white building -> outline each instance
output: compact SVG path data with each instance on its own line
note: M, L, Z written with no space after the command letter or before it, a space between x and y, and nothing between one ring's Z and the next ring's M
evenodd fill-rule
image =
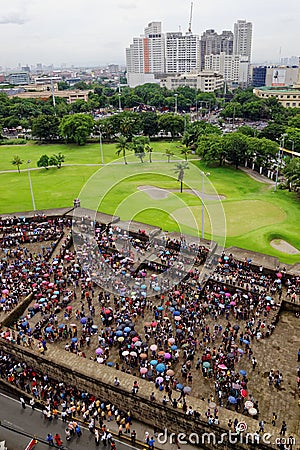
M248 57L249 64L251 60L252 40L252 23L245 20L238 20L234 25L234 31L233 50L233 54L238 55L244 56Z
M174 90L180 87L188 86L188 87L199 90L203 92L213 92L218 89L222 89L224 81L223 77L221 74L210 71L205 70L198 73L188 73L173 75L168 76L161 80L160 86L168 88L166 89Z
M165 72L165 60L164 37L161 31L161 22L150 22L144 31L144 35L133 38L133 43L126 50L126 62L128 83L130 87L134 87L139 84L143 84L149 82L154 82L155 79L154 74L160 74Z
M165 74L184 73L188 73L194 70L200 70L200 43L199 36L195 35L190 32L183 34L180 32L172 32L163 34L161 28L161 22L152 22L145 28L143 36L133 38L133 43L126 50L126 55L127 77L129 86L134 87L139 84L151 82L159 82L159 78L162 78Z
M200 70L200 41L198 36L191 33L187 33L184 35L180 32L168 32L165 36L165 51L166 73L188 73L194 70Z

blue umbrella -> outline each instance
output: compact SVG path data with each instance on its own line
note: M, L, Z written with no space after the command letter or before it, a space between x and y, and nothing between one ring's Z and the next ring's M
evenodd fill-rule
M159 311L163 311L164 309L164 307L162 306L160 306L156 309Z
M144 291L142 291L141 294L143 297L147 297L147 293Z
M114 362L109 362L108 361L107 366L112 367L114 366Z
M240 348L238 348L238 352L241 354L245 353L244 352L244 350Z
M180 383L179 383L176 385L176 389L181 390L185 387Z
M160 365L159 363L156 367L156 371L160 373L164 372L166 368L165 364L160 363Z
M225 261L229 260L229 257L228 256L224 256L224 260L227 260Z
M6 301L5 297L4 299L3 297L1 300L1 303L5 303Z
M177 350L178 347L176 345L172 345L171 348L171 350Z
M131 330L131 328L129 327L125 327L124 330L125 333L129 333Z
M229 396L228 399L229 403L234 404L238 403L237 402L237 399L235 397L231 396Z
M48 333L51 333L53 331L51 327L48 327L44 330Z
M60 329L64 328L66 326L63 324L61 324L57 327Z
M28 325L28 321L26 320L24 321L23 321L21 325L22 327L26 327Z
M240 370L240 372L239 372L242 376L246 376L246 371L244 370Z
M39 303L43 303L47 301L47 299L45 298L40 298L39 301Z
M122 337L123 332L121 330L117 330L116 332L116 336L120 337L121 335Z
M272 297L271 296L267 296L265 297L267 301L271 301L272 299Z
M156 291L160 291L160 287L159 286L155 286L154 289Z
M54 290L54 293L55 295L59 295L60 292L56 290L55 292Z
M244 344L249 345L250 343L250 341L244 339L243 342Z
M83 318L80 319L80 323L82 324L86 324L87 320L84 316Z
M78 341L77 337L73 337L72 340L72 342L76 343Z
M150 365L155 366L159 363L158 362L157 360L151 360L150 363Z
M180 311L173 311L173 316L180 316Z
M142 284L141 287L141 289L146 289L148 287L144 284Z

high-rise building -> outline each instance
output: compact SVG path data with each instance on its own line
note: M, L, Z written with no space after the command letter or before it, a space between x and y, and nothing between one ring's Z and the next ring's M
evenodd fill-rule
M227 84L233 85L237 85L239 83L240 71L240 63L241 57L238 55L226 55L223 51L219 54L212 55L205 55L205 70L210 70L219 73L223 76L224 80Z
M164 41L164 37L161 31L161 22L150 22L144 31L144 34L139 37L133 37L133 43L126 50L126 55L127 77L130 87L147 82L155 82L155 74L165 73Z
M228 55L233 55L233 33L230 31L223 31L220 35L213 29L209 29L204 32L201 37L200 45L201 61L201 69L204 69L205 65L205 55L218 55L222 52Z
M254 87L258 87L265 86L266 84L266 77L267 67L265 66L254 66L252 70L252 84Z
M132 87L138 84L142 84L148 82L159 82L159 76L171 73L189 73L194 70L199 70L200 66L200 46L199 37L189 32L185 34L178 32L162 33L161 22L150 22L144 31L144 35L133 38L133 43L126 50L126 59L128 84Z
M170 32L165 34L165 51L166 73L188 73L194 70L200 70L200 44L199 37L190 33L184 35L180 32Z
M234 31L233 50L233 54L238 55L244 56L248 57L249 64L251 60L252 38L252 23L245 20L238 20L234 25Z

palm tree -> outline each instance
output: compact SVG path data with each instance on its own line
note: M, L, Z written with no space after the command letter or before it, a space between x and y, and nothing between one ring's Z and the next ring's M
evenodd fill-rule
M175 155L174 154L171 150L167 149L166 148L165 153L168 159L168 163L170 163L170 160L171 156Z
M124 164L127 164L126 156L126 152L129 148L129 144L126 137L121 135L118 139L117 142L116 146L117 150L116 153L119 157L121 153L124 159Z
M175 169L174 168L175 173L178 173L178 182L179 180L181 184L180 187L180 191L182 194L183 190L183 185L184 171L188 169L189 169L188 163L185 161L184 161L176 164Z
M57 168L61 168L62 163L65 161L65 155L63 155L60 151L56 156L55 154L57 161Z
M11 165L17 166L18 170L19 174L20 172L20 167L23 163L24 162L20 157L19 155L14 155L14 156L11 162L13 164Z
M60 169L62 164L65 160L65 156L60 152L57 154L52 155L49 161L49 165L56 165L58 169Z
M142 164L144 162L143 159L145 157L145 153L143 152L135 152L135 156L139 158Z
M192 153L191 152L191 150L185 145L186 146L182 146L181 150L181 154L184 155L185 159L186 162L188 159L188 154Z
M148 142L146 145L145 143L144 149L148 154L149 152L149 162L152 163L152 155L153 149Z

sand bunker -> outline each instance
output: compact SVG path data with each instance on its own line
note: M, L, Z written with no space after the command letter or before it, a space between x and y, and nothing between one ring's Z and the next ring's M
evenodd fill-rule
M172 189L168 190L148 185L144 185L138 187L139 190L144 192L148 194L152 199L164 199L168 197L172 192L180 192L180 189ZM194 195L205 200L224 200L225 196L209 194L202 194L201 191L188 189L185 189L184 192L187 193Z
M286 241L281 239L272 239L274 240L270 241L270 245L277 250L278 250L284 253L293 255L294 254L299 254L300 252L299 250L290 244Z

